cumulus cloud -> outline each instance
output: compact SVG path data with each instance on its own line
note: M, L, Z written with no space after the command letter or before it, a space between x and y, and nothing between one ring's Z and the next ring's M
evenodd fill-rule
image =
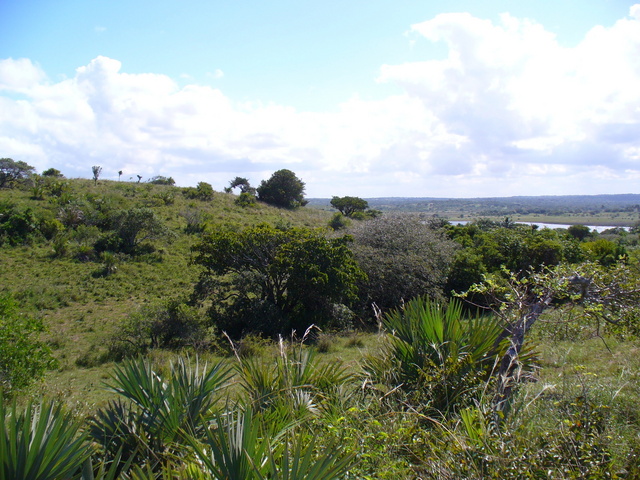
M374 101L351 97L329 112L303 112L282 104L234 101L218 89L192 83L182 86L164 74L128 74L118 60L100 56L77 69L74 77L52 82L38 66L28 59L0 59L0 149L3 155L26 161L40 169L56 166L69 175L89 176L90 165L102 164L106 176L116 177L119 169L126 175L171 175L181 184L193 184L205 179L220 188L236 175L249 177L255 184L278 168L291 168L306 181L309 195L412 196L472 196L532 194L609 193L632 191L640 175L640 8L636 4L628 16L609 26L595 26L575 48L561 47L553 34L534 21L503 14L497 23L462 13L445 13L411 27L412 41L445 42L448 48L447 58L381 66L378 81L398 84L404 93ZM222 78L222 70L211 75Z

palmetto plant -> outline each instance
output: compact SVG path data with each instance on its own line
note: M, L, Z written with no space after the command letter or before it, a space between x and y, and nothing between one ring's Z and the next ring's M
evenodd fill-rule
M445 413L465 405L465 401L472 398L475 391L489 379L497 358L504 352L505 343L498 340L503 329L493 317L464 318L461 302L455 300L444 306L420 297L412 300L400 308L392 311L384 317L383 323L388 335L381 351L366 358L364 367L371 383L406 393L415 401L426 404L430 409Z
M149 361L143 358L124 362L121 366L116 367L108 387L121 396L122 400L113 401L104 409L100 410L90 422L90 432L93 439L101 446L107 458L114 458L119 451L125 459L135 455L138 459L136 463L160 468L164 460L177 454L176 444L185 443L185 438L190 436L201 437L206 430L208 421L214 416L216 404L230 377L232 371L221 362L210 367L199 365L197 358L193 367L188 359L180 358L172 364L168 377L164 378L153 369Z
M240 384L246 396L246 403L260 411L281 408L294 418L317 413L322 402L341 386L350 381L352 376L340 362L320 364L317 360L314 351L304 347L302 343L288 346L281 339L279 355L274 360L252 357L245 358L239 357L237 365Z
M294 480L328 480L342 478L354 463L353 455L345 453L340 446L331 444L321 449L317 449L314 441L309 441L301 431L294 433L294 424L274 421L274 417L260 413L253 413L251 409L234 411L218 416L202 442L192 439L190 443L196 454L200 467L200 479L214 480L262 480L271 479Z
M0 478L16 480L26 479L33 480L54 480L79 478L83 463L88 460L92 452L86 433L80 431L80 424L70 413L63 411L60 405L44 401L37 405L30 402L20 411L15 403L9 409L5 405L4 399L0 399Z

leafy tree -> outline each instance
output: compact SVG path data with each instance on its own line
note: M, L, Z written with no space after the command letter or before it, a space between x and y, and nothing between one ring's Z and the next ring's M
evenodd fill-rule
M171 177L157 176L150 178L149 183L159 185L167 185L171 186L175 185L175 180Z
M121 171L120 169L118 172L118 181L120 181L121 176L123 173L122 169Z
M354 213L359 212L364 212L368 207L368 202L358 197L353 197L349 196L341 197L333 196L330 202L331 206L339 211L343 216L351 217Z
M601 265L608 266L613 265L627 254L626 249L622 246L612 241L603 238L599 238L593 241L582 243L581 246L591 259L598 261Z
M218 230L206 236L200 244L194 247L195 257L194 262L204 268L195 293L198 298L211 298L213 302L211 313L217 325L234 337L250 332L262 332L269 335L279 333L288 334L293 329L303 331L311 324L326 326L335 315L335 305L351 303L356 297L356 282L363 277L347 245L348 237L328 239L321 232L304 228L278 229L265 224L239 231Z
M60 170L54 168L50 168L42 172L42 176L46 177L63 178L64 178L64 176L60 171Z
M97 184L97 182L101 173L102 169L102 167L100 166L92 166L92 170L94 182L94 184Z
M32 210L29 208L22 210L17 209L12 203L0 203L0 245L6 242L11 245L15 245L23 243L29 243L38 232L38 220Z
M294 208L306 205L307 201L304 198L305 183L298 178L292 171L286 169L282 169L275 172L269 180L263 180L257 190L259 200L266 203L279 207L286 208Z
M112 224L115 235L115 244L107 244L106 250L120 250L127 253L133 253L142 241L155 239L168 234L168 230L154 212L148 208L132 208L118 211L113 215Z
M247 179L243 177L235 177L235 179L231 180L228 188L228 192L231 192L235 188L240 188L240 192L249 194L255 197L256 189L252 187Z
M209 183L203 182L199 182L196 188L192 187L187 187L182 190L184 196L191 199L199 199L205 201L211 200L214 195L214 191L212 187Z
M45 329L42 321L22 315L18 311L17 304L11 296L5 294L0 297L0 392L6 396L10 396L15 392L26 387L43 376L46 370L54 367L56 363L45 343L40 340L40 335Z
M11 187L15 184L23 182L31 176L34 172L35 168L22 161L15 161L10 158L0 158L0 188Z
M568 227L567 232L570 236L578 240L578 241L582 241L591 235L591 231L588 226L577 224L576 225L572 225Z
M364 313L369 311L373 302L383 310L394 308L416 296L425 295L435 298L441 297L456 245L441 234L429 228L420 217L411 215L386 215L359 224L350 231L354 239L352 248L359 265L367 275L360 285L361 307Z

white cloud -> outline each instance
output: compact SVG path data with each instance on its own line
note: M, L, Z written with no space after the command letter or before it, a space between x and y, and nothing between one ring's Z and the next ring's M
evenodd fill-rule
M609 27L595 26L575 48L561 48L552 34L533 21L502 15L497 24L465 14L443 14L412 27L412 41L444 41L448 47L448 58L382 66L378 81L399 84L405 93L372 102L353 97L329 112L301 112L289 106L258 102L235 102L218 89L192 83L182 86L163 74L128 74L117 60L100 56L78 69L74 77L53 83L38 66L27 59L0 59L0 154L24 160L40 169L65 166L67 175L89 176L90 165L102 164L106 176L116 177L121 168L128 175L172 175L179 183L190 184L205 179L220 188L236 175L248 176L255 184L278 168L291 168L306 181L309 195L412 196L453 196L586 193L610 193L634 190L640 171L640 4L631 8L629 16ZM220 79L224 72L217 70L210 75Z

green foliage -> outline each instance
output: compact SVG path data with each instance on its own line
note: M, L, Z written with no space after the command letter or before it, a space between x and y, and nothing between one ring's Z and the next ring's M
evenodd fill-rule
M328 223L329 227L335 231L347 228L351 224L340 212L336 212Z
M347 454L339 444L329 444L320 449L316 447L316 440L310 439L302 432L294 433L291 425L278 425L260 415L247 411L228 412L225 416L218 416L213 427L207 431L206 438L201 442L190 441L200 463L207 473L206 479L253 480L275 479L280 480L330 480L343 478L355 462L353 455Z
M109 348L112 357L118 360L124 357L129 357L147 353L149 349L158 348L178 349L185 347L191 347L201 351L209 346L210 340L204 320L196 309L179 299L170 299L156 305L144 306L121 322Z
M383 322L387 335L387 342L379 352L367 358L365 367L371 383L381 385L386 389L408 393L412 404L425 406L435 412L446 414L458 410L479 397L479 389L484 388L491 375L497 361L506 348L500 341L501 327L494 317L463 318L461 303L454 300L446 308L424 298L417 298L384 316Z
M304 347L302 343L288 346L281 341L279 354L274 360L257 357L238 357L237 369L239 376L239 382L244 394L242 398L249 408L255 411L278 411L289 421L298 420L318 414L325 401L329 401L334 391L351 380L352 376L340 361L320 364L313 350Z
M119 241L119 244L116 251L122 251L126 253L133 253L143 241L162 237L168 235L168 231L164 224L159 220L153 211L147 208L132 208L125 210L118 211L113 215L112 222L114 231ZM110 246L106 249L114 248Z
M230 368L219 362L210 367L199 365L197 357L193 366L189 359L180 358L170 366L170 373L165 376L154 370L149 361L142 359L125 361L121 366L116 366L108 387L126 401L112 401L106 408L99 410L90 423L90 435L108 458L114 458L121 452L123 458L135 457L138 465L147 465L156 471L166 461L181 453L180 443L185 444L191 436L202 437L215 414L216 405L230 378Z
M152 184L159 185L166 185L171 186L175 185L175 181L172 177L156 176L151 178L148 182Z
M591 236L591 232L590 228L584 225L577 224L575 225L571 225L567 230L567 234L579 241L584 241L587 237Z
M626 249L622 246L612 241L603 238L599 238L593 241L587 242L581 244L582 249L588 254L590 260L594 260L605 266L611 266L627 255Z
M256 196L248 192L241 192L239 196L235 199L234 203L238 206L243 207L248 207L252 206L256 204Z
M204 201L210 201L214 195L214 191L212 187L209 183L203 182L199 182L196 188L191 187L183 188L182 192L185 197L191 199L198 199Z
M31 242L38 234L38 221L31 208L19 209L9 202L0 205L0 245L7 243L10 245L27 244Z
M219 229L205 236L200 244L194 246L194 262L204 268L195 294L201 298L212 298L212 316L218 327L233 337L240 337L243 333L260 332L270 335L281 333L288 334L292 329L303 331L313 323L322 326L330 324L333 305L352 302L356 294L355 282L363 275L357 266L347 245L348 237L328 239L320 231L303 228L280 230L264 224L238 231L227 229Z
M53 368L56 364L50 350L40 337L45 328L41 320L34 319L18 313L17 304L12 297L5 294L0 297L0 392L9 397L15 392L23 389L43 377L46 370Z
M60 406L50 402L42 402L35 406L30 400L21 412L15 403L8 410L4 400L0 397L0 477L4 479L21 480L55 480L71 478L79 478L83 463L88 460L92 452L86 433L82 431L80 422L74 419L71 413L64 412Z
M358 197L352 197L348 196L342 197L333 196L330 202L331 206L339 211L343 215L349 217L358 212L363 212L368 209L368 202Z
M46 177L63 178L64 178L64 176L60 171L60 170L54 168L50 168L42 172L42 176Z
M407 300L419 295L427 295L436 298L441 296L454 253L455 244L427 226L420 217L409 215L385 215L356 225L350 232L354 239L352 248L359 265L368 276L360 284L360 310L363 316L369 314L372 302L383 310L399 306L403 300Z
M305 183L301 180L291 171L286 169L282 169L275 172L269 180L263 180L257 189L258 199L261 201L271 205L283 208L294 208L306 205L306 201L304 198Z
M20 184L23 184L34 173L35 168L22 161L15 161L10 158L0 158L0 188L11 188Z
M235 177L235 179L231 180L228 189L229 194L235 188L240 188L241 195L245 193L250 195L251 197L255 197L256 189L252 187L247 179L243 177Z

